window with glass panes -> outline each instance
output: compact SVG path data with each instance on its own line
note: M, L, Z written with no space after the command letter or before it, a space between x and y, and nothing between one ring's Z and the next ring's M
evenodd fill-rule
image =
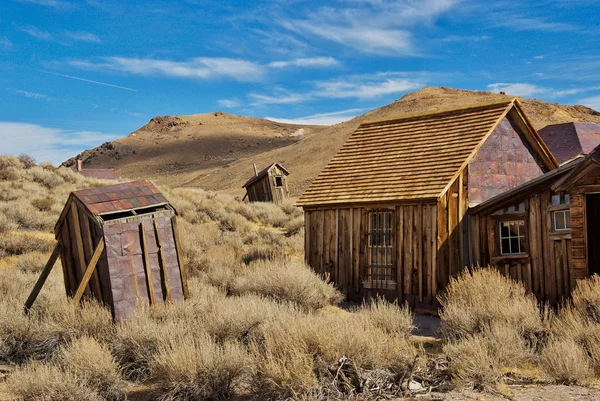
M511 221L503 221L499 222L500 234L500 254L505 255L522 254L526 252L525 245L526 237L524 220L513 220Z
M396 269L394 265L394 254L395 250L393 238L394 215L392 211L374 211L368 213L368 263L365 280L370 282L376 288L388 288L388 285L396 283Z
M571 229L570 222L570 210L566 209L567 210L563 210L553 211L552 213L553 227L554 231L567 231Z

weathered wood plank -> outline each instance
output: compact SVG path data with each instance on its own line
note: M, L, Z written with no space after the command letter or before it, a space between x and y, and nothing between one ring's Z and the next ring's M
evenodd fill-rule
M33 305L45 283L55 264L61 252L61 246L58 242L55 246L53 251L42 271L32 290L25 303L25 314L29 311Z
M149 257L147 241L147 236L145 230L144 223L139 223L139 229L141 237L141 244L143 255L144 264L146 280L150 305L154 305L156 302L154 289L151 268Z
M79 219L78 206L78 202L73 202L71 209L71 218L69 221L69 225L71 229L72 237L71 245L74 247L73 252L75 259L76 264L80 279L82 279L84 274L84 270L87 264L85 258L81 228ZM91 292L90 288L85 288L85 295L90 296Z
M437 275L435 279L437 283L436 288L440 291L444 289L448 283L449 277L448 265L449 253L448 228L448 222L447 203L448 193L438 200L437 207L437 224L438 236L437 241L438 257L437 255L438 263L436 267Z
M414 206L403 206L404 231L403 235L404 239L404 256L403 261L404 277L403 281L404 285L404 296L411 295L415 295L412 289L412 271L414 267L413 260L413 227L414 211L413 213Z
M159 258L159 262L162 274L161 281L163 284L163 289L162 293L166 295L166 300L169 302L173 302L172 297L167 264L165 258L163 247L163 243L161 239L159 226L158 222L155 218L153 221L154 230L157 244L157 249Z
M177 223L177 219L174 215L171 219L171 224L173 232L173 236L177 253L180 274L180 278L182 282L182 288L185 300L189 298L189 292L187 282L187 272L182 260L182 255L180 241L178 234Z
M422 281L423 273L422 263L423 259L423 226L422 205L420 204L414 206L413 233L414 231L413 246L413 262L414 264L412 277L413 289L413 294L419 297L419 302L423 303L423 285Z
M352 208L353 219L352 242L353 275L353 280L355 292L358 293L360 289L360 256L361 236L361 232L362 210L359 208Z
M85 290L88 285L90 278L91 278L104 249L105 244L103 239L101 239L96 248L88 266L87 267L77 290L73 298L73 304L78 305Z
M84 249L86 264L90 261L94 251L94 247L92 237L91 228L89 224L89 217L85 214L80 214L79 217L81 227L81 231L83 238ZM90 282L91 287L96 298L102 302L103 298L99 276L97 270L94 270L94 272Z

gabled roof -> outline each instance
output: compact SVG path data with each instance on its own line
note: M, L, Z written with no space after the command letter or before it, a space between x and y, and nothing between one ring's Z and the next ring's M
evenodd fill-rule
M539 134L550 149L560 164L564 163L578 156L584 156L590 153L594 148L600 144L600 125L595 123L573 122L568 123L549 125L539 130Z
M100 215L122 211L158 205L168 203L168 201L150 181L146 180L88 189L73 192L72 195L76 198L94 215Z
M515 203L522 200L525 197L551 187L556 183L564 179L584 161L581 157L568 162L553 170L491 198L470 209L470 213L473 214L493 212L501 208Z
M297 201L298 206L312 206L330 204L395 201L425 199L436 199L443 195L477 152L483 143L505 116L509 115L521 129L525 137L549 170L556 168L558 164L525 115L517 99L512 101L456 110L361 124Z
M551 186L554 191L569 191L576 187L577 185L586 183L584 182L590 179L594 180L598 173L592 173L600 167L600 143L584 158L579 158L580 163L578 163L577 167Z
M71 168L74 172L82 175L85 177L92 178L110 180L118 180L118 177L114 169L87 169L77 170L77 168Z
M242 187L244 188L248 186L257 181L263 177L268 174L271 169L276 166L280 169L287 175L289 175L288 171L284 166L279 163L275 162L268 166L262 170L256 175L250 178Z

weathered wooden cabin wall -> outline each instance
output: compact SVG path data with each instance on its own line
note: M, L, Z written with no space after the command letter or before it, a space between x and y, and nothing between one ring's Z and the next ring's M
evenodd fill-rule
M287 185L287 174L276 165L274 165L268 174L272 197L274 203L278 204L288 197L289 192ZM282 186L277 186L276 177L281 177Z
M305 209L305 261L318 273L329 276L339 290L352 300L358 300L378 294L407 301L412 305L434 303L437 289L437 205L433 203L414 203L410 204L394 205L387 204L350 207ZM396 288L392 290L365 288L363 280L367 266L368 211L392 210L394 217L394 230L393 234L394 252L393 258L396 269Z
M468 176L469 182L468 195L471 205L478 204L541 175L547 170L540 158L531 148L522 134L523 130L518 128L515 121L505 116L491 135L486 139L477 153L469 163L468 168Z
M547 301L553 304L568 296L574 284L571 234L581 226L581 219L574 220L574 207L577 208L577 200L571 197L571 217L572 231L554 232L552 228L552 210L563 210L570 206L560 205L552 206L552 192L548 189L528 197L514 206L487 214L476 214L471 217L473 252L475 265L485 266L489 265L496 266L505 275L519 281L541 301ZM527 254L501 256L498 250L499 244L498 233L500 221L522 219L525 223L527 247Z
M266 175L251 184L247 187L248 198L250 202L272 202L273 198L270 183L271 185L270 177Z

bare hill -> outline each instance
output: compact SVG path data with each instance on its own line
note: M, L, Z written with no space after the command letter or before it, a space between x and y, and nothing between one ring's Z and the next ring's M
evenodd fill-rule
M308 127L292 126L248 117L230 116L226 114L155 118L146 126L124 138L104 146L115 149L95 149L83 156L91 155L89 167L116 167L120 174L130 177L144 176L174 186L190 186L242 194L241 186L252 173L252 162L257 163L260 169L274 161L282 162L291 173L289 179L291 194L296 197L306 188L350 135L363 121L393 118L408 114L440 111L506 100L508 96L487 92L479 92L437 87L429 87L407 94L393 103L371 111L346 122L327 127ZM584 106L569 106L522 98L521 102L533 123L538 129L550 124L579 121L600 123L600 113ZM303 135L298 136L298 129Z

